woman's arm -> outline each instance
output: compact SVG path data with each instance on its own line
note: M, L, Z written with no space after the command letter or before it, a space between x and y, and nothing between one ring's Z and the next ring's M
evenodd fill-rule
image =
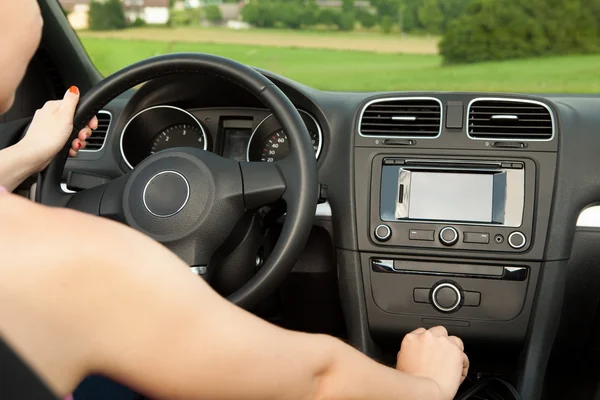
M47 102L35 115L24 138L16 144L0 151L0 186L4 186L7 190L12 191L28 177L44 169L68 139L73 129L73 119L76 107L79 100L79 91L75 86L66 92L63 100ZM71 142L70 156L76 156L78 151L86 147L86 139L92 134L92 130L97 128L98 122L96 116L79 132L78 137Z
M406 359L413 376L378 364L334 338L288 331L274 326L227 302L196 276L172 253L147 237L120 224L70 211L47 208L9 195L0 196L0 254L4 257L0 269L0 331L59 394L69 393L86 374L99 373L113 378L151 397L175 399L205 398L210 399L451 399L457 390L466 356L452 340L440 333L416 335L413 343L403 344L409 354L415 343L426 343L432 354L418 366Z

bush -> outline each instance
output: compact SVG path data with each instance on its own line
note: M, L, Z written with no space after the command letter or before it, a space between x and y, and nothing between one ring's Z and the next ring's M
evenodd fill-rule
M223 19L222 14L220 8L216 5L210 5L205 8L205 13L206 19L210 22L215 24L220 23L221 23Z
M133 22L131 25L133 27L142 27L147 25L148 24L144 20L139 17L137 17Z
M451 23L440 44L440 51L445 64L460 63L471 63L484 61L580 53L600 52L600 41L598 29L599 22L583 5L588 0L558 0L550 7L547 0L529 0L525 3L520 0L474 0L466 9L464 14Z
M356 10L356 18L361 25L363 27L368 29L374 27L377 23L377 16L363 9L360 8Z
M278 17L278 21L282 23L283 27L291 29L300 29L302 24L303 7L299 3L286 2L284 3L274 3L275 13Z
M242 10L242 20L254 26L269 28L274 27L277 21L277 17L274 6L271 2L257 1L252 1L245 5Z
M196 25L200 24L202 17L202 11L198 8L199 9L175 10L171 10L169 22L169 25L174 27L179 26L187 26Z
M381 20L380 25L381 31L386 34L390 34L392 30L394 25L391 17L389 16L383 16Z
M339 16L339 17L337 21L337 26L339 30L344 31L351 31L354 29L356 20L354 14L355 13L347 12L342 12Z
M329 27L333 26L337 26L340 18L340 13L336 10L328 8L322 8L318 15L318 23Z
M90 30L112 30L125 28L127 24L122 4L120 0L107 0L103 2L92 0L89 5L89 10L88 14Z

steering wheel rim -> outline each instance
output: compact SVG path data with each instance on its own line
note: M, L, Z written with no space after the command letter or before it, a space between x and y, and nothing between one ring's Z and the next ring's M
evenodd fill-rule
M254 95L272 111L286 132L291 144L289 156L276 164L285 181L285 189L280 196L287 202L287 215L276 245L260 270L240 289L227 298L243 308L251 308L259 301L279 287L292 268L304 247L313 224L318 195L318 183L316 161L307 129L296 108L282 91L264 76L252 68L223 57L198 53L180 53L154 57L131 65L102 80L81 98L74 119L74 128L70 139L42 174L42 182L38 190L38 200L44 204L66 207L74 195L65 193L60 189L61 175L68 156L69 144L83 126L101 109L121 93L139 84L155 78L178 73L193 73L214 75L235 83ZM258 177L267 168L253 163L240 164L241 174L252 179L252 173ZM79 193L95 191L101 192L96 187ZM253 184L244 182L244 190ZM244 193L246 201L253 197ZM107 195L100 192L100 197Z

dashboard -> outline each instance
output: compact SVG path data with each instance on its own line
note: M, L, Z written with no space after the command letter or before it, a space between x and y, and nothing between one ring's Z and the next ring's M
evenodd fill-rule
M289 139L272 113L264 109L240 108L221 108L185 109L171 105L154 105L138 112L127 121L120 137L121 156L129 168L133 168L145 158L162 150L177 147L197 147L237 161L254 161L273 162L285 158L289 151ZM311 138L316 157L318 158L323 144L323 138L320 126L314 117L306 111L298 109L306 125Z
M419 326L443 325L464 339L523 344L522 371L537 375L536 367L549 352L556 333L577 219L583 209L600 201L600 121L598 96L541 96L508 94L432 92L360 93L323 92L262 70L287 95L300 112L313 144L320 183L327 186L327 205L316 210L315 223L330 226L335 252L340 297L350 343L373 357L378 343ZM276 161L285 157L291 143L270 110L240 87L215 77L182 75L156 79L113 100L103 111L109 118L97 150L81 152L80 156L67 162L64 178L66 187L76 191L122 175L152 154L174 146L195 146L238 161ZM536 377L523 382L539 382Z

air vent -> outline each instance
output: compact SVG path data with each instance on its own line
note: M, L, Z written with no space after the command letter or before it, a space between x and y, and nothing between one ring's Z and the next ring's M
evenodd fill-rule
M93 133L87 140L87 145L85 149L80 151L89 152L93 152L101 150L103 147L110 127L112 116L110 112L102 110L98 112L97 116L98 120L98 127Z
M384 137L432 138L438 137L441 132L441 121L442 117L441 102L434 98L416 98L399 98L375 100L369 103L364 109L361 117L359 134L363 136Z
M553 119L550 109L542 103L528 100L504 99L475 99L468 105L468 136L475 139L487 139L496 140L500 139L511 140L526 140L531 141L552 139L554 130Z

